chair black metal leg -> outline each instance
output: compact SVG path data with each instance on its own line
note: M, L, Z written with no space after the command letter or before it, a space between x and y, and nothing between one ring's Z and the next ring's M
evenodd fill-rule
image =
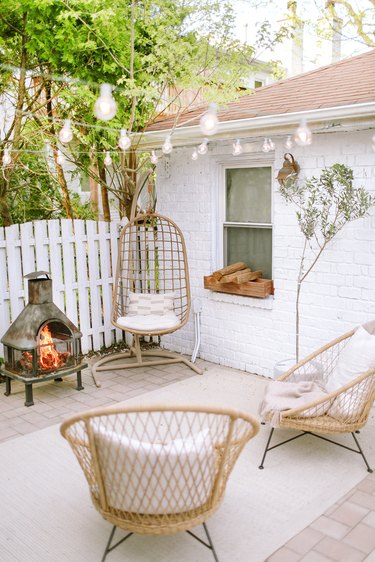
M261 469L265 468L263 464L267 453L269 449L269 445L274 431L274 428L271 428L271 429L268 440L266 446L261 463L258 468Z
M122 543L134 533L130 532L124 537L112 546L111 545L112 540L113 540L116 529L116 526L114 526L111 531L109 539L107 543L105 551L102 558L101 562L104 562L107 556L107 554L113 550Z
M203 527L205 531L208 542L209 543L207 543L199 537L189 530L185 531L189 534L202 544L211 550L213 554L215 561L215 562L219 562L217 555L215 550L210 536L207 527L205 523L203 523Z
M9 396L11 393L11 378L7 376L5 376L6 387L5 396Z
M374 472L373 471L373 469L371 469L359 443L355 435L355 433L352 433L352 435L356 444L358 448L358 451L361 455L367 467L367 471L370 473Z

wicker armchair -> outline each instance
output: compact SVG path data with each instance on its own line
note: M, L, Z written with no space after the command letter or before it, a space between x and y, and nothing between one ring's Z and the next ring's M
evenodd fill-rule
M259 423L249 415L237 411L210 407L155 406L111 408L92 410L75 416L65 421L61 427L61 432L71 446L87 479L93 503L103 518L114 525L102 559L104 561L108 553L134 533L160 535L186 531L212 551L216 562L218 559L205 523L206 519L217 510L223 499L227 481L236 461L244 446L259 430ZM207 538L207 543L195 536L189 529L203 523ZM129 532L123 538L112 544L116 527Z
M375 396L375 367L362 373L347 384L332 392L327 393L321 398L299 407L279 412L279 422L278 427L298 430L302 432L296 436L270 447L274 427L271 429L262 460L259 468L264 469L264 462L267 452L306 434L311 434L361 455L366 465L368 472L372 472L355 434L366 424ZM354 334L356 330L351 331L337 338L300 361L276 380L285 382L320 381L325 387L333 375L335 367L343 350ZM357 447L355 449L321 435L314 432L325 434L351 433ZM272 412L265 418L263 423L271 421ZM374 325L370 328L374 331Z

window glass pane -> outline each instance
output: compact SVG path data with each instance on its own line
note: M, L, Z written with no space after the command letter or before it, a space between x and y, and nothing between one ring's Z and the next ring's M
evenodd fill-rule
M270 279L272 278L272 230L267 228L225 227L226 262L225 265L229 265L241 261L245 262L253 271L258 270L262 271L263 277Z
M226 169L226 221L231 222L246 222L267 223L271 222L271 167L261 167L259 168L248 168Z

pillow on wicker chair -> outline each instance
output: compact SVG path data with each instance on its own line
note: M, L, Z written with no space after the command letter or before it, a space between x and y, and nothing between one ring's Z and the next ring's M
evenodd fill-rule
M113 431L97 429L94 431L100 468L106 490L107 500L112 508L123 511L149 514L178 513L200 507L207 501L211 493L215 475L215 454L210 431L206 429L185 439L176 439L166 444L150 443L132 439Z
M332 373L331 377L327 380L326 387L329 392L332 392L351 382L359 376L375 366L375 336L369 333L364 327L360 326L353 335L341 352L337 363Z
M161 316L174 311L174 302L175 294L174 292L168 293L136 293L129 291L129 305L127 314L128 316L147 315L157 315Z

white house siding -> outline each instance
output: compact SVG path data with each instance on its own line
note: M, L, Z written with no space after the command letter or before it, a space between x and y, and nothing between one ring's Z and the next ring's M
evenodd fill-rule
M159 162L157 176L158 210L175 220L185 235L190 268L192 299L200 298L202 304L200 357L210 361L271 377L274 364L294 354L294 342L296 278L302 239L296 223L294 206L285 204L278 193L278 182L274 179L273 190L273 274L275 295L264 299L260 299L216 293L203 289L203 276L222 266L217 257L216 222L218 211L218 160L231 156L231 142L212 140L208 154L193 162L190 157L192 148L178 148L169 156L169 166L163 161ZM351 328L375 317L375 213L373 209L367 217L349 224L330 245L303 286L301 301L301 350L304 355ZM291 151L301 167L300 176L318 175L322 168L337 163L347 164L353 168L357 186L362 185L370 191L375 192L375 155L371 145L371 130L361 132L320 134L315 136L311 147L294 147ZM174 350L190 355L194 346L194 324L192 314L188 326L169 336L163 337L163 345ZM262 143L247 145L250 152L235 159L274 160L274 177L282 165L285 149L282 141L276 140L276 151L265 156L260 149Z

